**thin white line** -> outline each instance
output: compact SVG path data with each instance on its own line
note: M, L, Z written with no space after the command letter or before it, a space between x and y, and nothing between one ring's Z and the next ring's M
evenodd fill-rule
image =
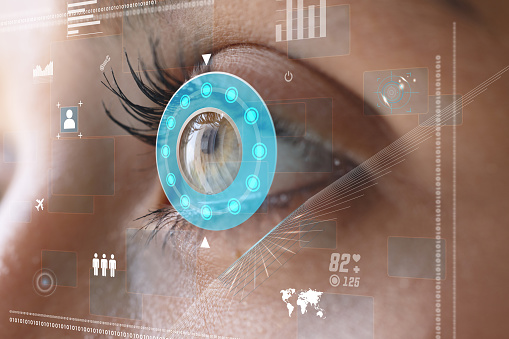
M275 243L268 239L268 237L266 238L267 240L268 241L277 246L284 249L285 250L293 254L297 254L296 253L290 250L285 247ZM297 237L294 241L296 242L299 241Z
M266 244L261 243L270 253L278 262L281 266L282 265L280 261L279 263L279 261L272 252L267 246L264 245Z
M74 35L71 37L83 36L88 35L99 34L103 33L102 30L101 32L87 33L82 34Z
M76 34L79 33L79 30L71 30L73 31L68 31L67 34L70 35Z
M93 18L94 15L93 14L89 14L89 15L76 16L72 17L68 17L68 22L70 21L74 21L82 19L89 19Z
M418 145L432 137L436 130L435 126L443 126L442 122L437 123L433 121L437 118L443 121L443 111L438 116L434 116L427 120L430 126L418 126L367 160L354 170L345 175L311 198L293 212L283 221L274 227L265 237L261 239L231 266L237 267L238 262L242 262L255 251L258 247L263 245L271 254L277 260L273 253L264 245L265 238L271 235L280 233L282 229L287 228L289 224L298 222L305 216L313 215L313 208L308 206L313 206L324 200L323 197L330 197L338 194L343 190L351 191L352 185L357 189L356 181L362 179L369 174L371 177L375 174L383 172L404 160L397 161L398 160L416 150ZM476 91L482 88L485 88L502 74L509 70L509 66L506 67L477 87L466 94L463 98L471 98L476 96ZM190 322L192 312L196 313L194 309L184 314L172 328L182 328ZM447 113L456 114L448 107L446 109ZM375 180L386 174L382 174L371 180ZM220 300L212 300L211 302L219 303ZM191 307L198 307L196 302ZM395 155L397 162L393 163ZM219 276L224 279L224 273Z
M456 126L456 114L453 115L453 154L452 165L453 169L452 178L452 221L453 249L452 248L453 255L453 277L452 282L453 296L453 320L452 318L453 328L452 338L456 339L456 315L457 317L456 308L456 272L456 259L457 261L456 252L456 242L457 220L457 205L456 186L457 182L456 178L457 160L456 145L457 147ZM453 73L453 87L452 91L453 95L453 112L456 113L456 90L457 92L456 83L456 22L453 22Z
M73 7L83 6L91 4L96 4L97 2L97 0L89 0L91 1L87 1L72 3L68 3L68 8Z
M441 186L435 186L441 182L442 173L441 158L442 149L441 140L441 126L442 120L441 94L438 93L434 108L435 108L436 116L435 151L436 149L435 158L435 183L434 187L435 195L434 199L435 203L435 227L436 245L435 256L438 260L438 255L441 251L440 239L442 232L442 191ZM435 318L435 338L440 339L442 331L441 326L442 319L441 314L442 305L441 298L441 273L440 268L441 262L437 260L435 265L436 269L435 274L436 278L434 298L436 303ZM442 61L440 55L435 56L435 89L437 92L442 90L442 84L440 78L437 78L439 70L438 66L442 64Z
M84 13L85 11L85 9L83 8L79 9L69 10L67 12L68 16L69 14L80 13Z
M96 21L85 22L81 23L71 24L68 25L68 28L72 28L86 26L96 25L100 24L100 20L96 20Z
M267 278L269 277L266 265L265 263L263 254L258 246L256 248L259 252L263 262L267 276Z

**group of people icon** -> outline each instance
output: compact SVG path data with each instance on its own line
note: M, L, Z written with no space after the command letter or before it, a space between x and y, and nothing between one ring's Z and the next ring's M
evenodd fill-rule
M108 268L110 271L110 277L115 277L116 263L116 261L113 254L111 254L111 259L106 259L106 254L102 254L102 259L99 259L97 253L95 253L92 261L92 265L94 270L94 276L98 276L99 270L100 267L102 271L102 276L106 276L106 272Z

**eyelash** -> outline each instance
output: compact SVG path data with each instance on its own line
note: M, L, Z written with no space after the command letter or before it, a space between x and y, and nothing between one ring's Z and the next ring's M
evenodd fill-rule
M110 70L114 85L110 81L103 71L104 80L100 82L118 98L126 113L147 128L138 128L127 125L114 117L103 101L103 107L107 116L116 124L135 137L144 142L155 147L157 135L157 129L167 103L173 95L189 78L189 77L182 67L182 80L161 67L157 52L158 41L150 41L152 55L155 68L155 80L147 70L143 61L139 60L140 65L143 70L139 75L134 69L125 50L124 52L130 72L139 89L156 106L152 107L138 105L133 102L124 94L117 81L113 70ZM148 240L150 241L156 234L160 230L167 227L169 237L176 229L184 229L188 224L172 206L166 206L150 212L134 220L146 219L146 223L140 229L147 229L152 226L153 230L152 236ZM143 81L144 76L148 84ZM164 246L168 237L165 237Z
M155 77L150 74L142 60L138 61L143 71L136 73L125 50L124 52L131 75L140 90L155 106L151 107L139 105L129 100L120 87L112 69L111 74L114 86L103 71L104 81L100 82L118 98L126 113L146 127L144 128L132 127L115 118L103 101L103 105L106 115L115 123L132 135L147 144L156 146L157 130L162 116L168 102L176 91L190 78L190 74L196 75L210 71L211 62L206 66L201 65L194 68L192 73L187 73L181 58L180 62L182 71L180 80L173 74L161 67L157 53L158 41L150 40L151 51L155 69ZM182 229L189 225L172 206L167 206L150 212L135 220L146 219L146 223L141 229L146 229L153 225L154 236L160 230L167 227L170 234L177 229ZM300 187L300 188L267 197L267 203L272 207L286 207L296 193L312 189L312 187ZM355 166L349 158L334 159L333 171L331 176L334 180L343 175ZM273 117L277 135L288 135L288 131L296 127ZM312 153L323 148L318 141L313 138L294 142L305 143L306 152Z
M119 86L112 69L111 74L114 84L113 86L103 71L104 80L100 82L117 97L118 97L125 111L133 118L147 127L145 128L140 128L128 126L113 116L113 115L103 102L104 111L110 119L129 133L147 144L156 145L157 129L167 103L173 95L190 77L182 66L182 79L161 68L157 52L158 41L150 41L152 53L155 68L156 80L152 77L142 61L138 60L143 70L139 76L133 68L126 51L124 51L129 69L132 76L141 92L151 101L157 106L151 107L138 105L129 100ZM148 84L143 81L144 76Z

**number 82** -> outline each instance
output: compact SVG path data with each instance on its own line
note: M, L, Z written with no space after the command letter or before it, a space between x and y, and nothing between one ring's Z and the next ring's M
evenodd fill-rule
M346 265L350 262L351 255L347 253L343 253L341 257L339 253L332 253L331 256L331 260L329 266L329 271L333 272L348 273L348 268L343 267ZM341 259L341 264L340 262Z

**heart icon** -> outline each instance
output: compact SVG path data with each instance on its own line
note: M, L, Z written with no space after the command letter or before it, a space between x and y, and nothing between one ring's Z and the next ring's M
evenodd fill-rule
M353 255L352 257L355 262L358 262L361 258L362 257L358 254L353 254Z

